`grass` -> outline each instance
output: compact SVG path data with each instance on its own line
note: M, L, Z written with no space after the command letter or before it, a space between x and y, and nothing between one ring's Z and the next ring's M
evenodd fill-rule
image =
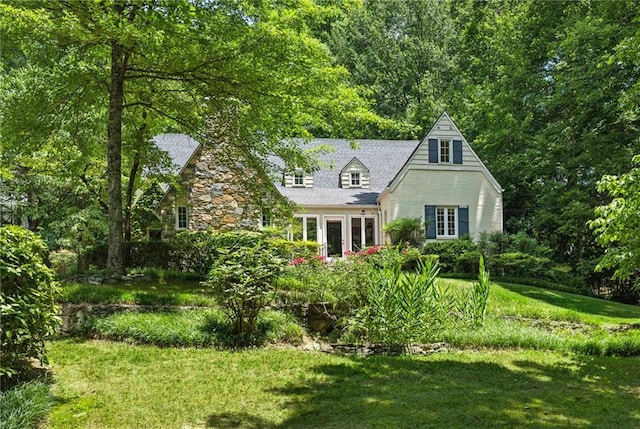
M202 286L199 282L174 280L161 283L155 282L145 282L125 283L114 285L91 285L74 283L70 284L63 284L61 302L71 303L116 304L158 305L169 306L217 306L217 300L210 294L208 289Z
M476 428L517 427L522 428L599 427L634 428L640 426L640 380L637 376L640 358L618 358L606 357L580 358L535 351L492 351L436 354L426 357L397 357L351 358L294 350L256 349L233 352L204 349L165 349L99 341L80 342L64 340L51 343L50 355L57 382L53 389L56 404L50 416L49 428L206 428L400 428L419 427Z
M49 384L42 381L30 381L16 386L5 392L0 392L0 429L21 429L33 427L45 417L53 403L49 393Z
M152 344L164 347L228 347L234 344L234 338L231 333L231 322L222 309L210 309L168 312L128 312L115 314L90 320L82 329L95 337L141 344ZM301 342L304 332L291 315L273 311L262 311L258 319L257 332L251 340L251 344L260 345L271 343L284 343L297 344Z

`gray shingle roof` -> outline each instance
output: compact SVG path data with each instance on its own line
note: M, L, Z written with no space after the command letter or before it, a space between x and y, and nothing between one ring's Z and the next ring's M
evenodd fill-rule
M185 134L160 134L153 138L154 142L158 148L168 153L174 164L173 166L172 173L179 174L200 145L195 139Z
M286 188L278 184L278 189L283 195L299 205L318 205L323 206L346 205L375 205L380 194L400 170L419 144L420 140L355 140L356 149L352 148L352 141L345 139L316 139L303 145L303 149L310 149L325 145L333 148L332 152L320 154L321 169L313 173L313 188ZM185 134L162 134L154 137L154 141L159 148L167 152L174 162L174 173L178 174L200 146L196 140ZM341 189L339 173L355 156L369 171L369 188Z
M277 186L280 192L294 202L300 205L375 205L380 192L384 190L403 166L420 142L419 140L355 140L356 148L351 148L351 141L346 139L316 139L302 146L306 150L322 145L333 146L334 152L321 154L319 158L323 165L321 170L314 172L313 188L286 188L282 186ZM355 156L369 171L370 187L366 189L343 189L339 187L339 173Z

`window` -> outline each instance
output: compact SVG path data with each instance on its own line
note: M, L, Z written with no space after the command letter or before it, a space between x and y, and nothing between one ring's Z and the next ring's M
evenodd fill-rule
M456 208L436 207L436 231L437 237L457 237L456 224L457 226L456 217Z
M440 155L439 162L442 163L450 163L450 140L446 140L442 139L444 140L440 140Z
M188 227L188 218L187 207L185 206L178 206L177 209L177 229L187 229Z
M353 187L360 187L361 185L361 173L359 172L350 172L350 186Z
M304 216L300 217L295 217L295 221L290 230L290 237L292 240L317 241L318 235L317 233L318 223L317 217L313 216Z
M261 215L261 226L264 228L272 226L272 220L271 213L270 213L267 211L263 211Z
M293 180L293 185L296 186L304 186L304 175L301 171L297 171L294 173Z

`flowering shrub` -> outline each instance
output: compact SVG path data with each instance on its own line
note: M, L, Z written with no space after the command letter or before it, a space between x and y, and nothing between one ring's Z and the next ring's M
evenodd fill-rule
M316 266L322 265L326 264L326 257L321 255L314 255L306 258L304 257L298 257L292 260L289 265L293 266L297 266L302 264Z

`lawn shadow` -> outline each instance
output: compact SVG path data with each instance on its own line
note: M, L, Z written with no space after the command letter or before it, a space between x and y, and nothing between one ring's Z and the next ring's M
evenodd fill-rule
M220 429L264 429L273 428L273 425L261 418L247 413L220 413L208 416L206 423L206 427Z
M339 364L323 365L316 367L308 380L276 391L289 399L283 406L287 411L288 417L280 428L483 428L506 427L532 428L549 427L640 427L640 415L629 405L638 399L639 380L633 377L633 369L640 361L629 359L618 370L606 371L607 358L593 359L578 365L543 365L526 361L514 361L508 366L490 362L462 362L458 360L393 357L377 357L368 359L350 358ZM268 427L264 426L243 426L242 416L234 416L240 423L237 427ZM213 425L209 427L235 427Z
M503 282L497 282L495 283L510 291L532 299L538 300L556 306L579 312L611 317L635 319L636 321L640 321L640 306L628 305L591 297L564 292L555 291Z

